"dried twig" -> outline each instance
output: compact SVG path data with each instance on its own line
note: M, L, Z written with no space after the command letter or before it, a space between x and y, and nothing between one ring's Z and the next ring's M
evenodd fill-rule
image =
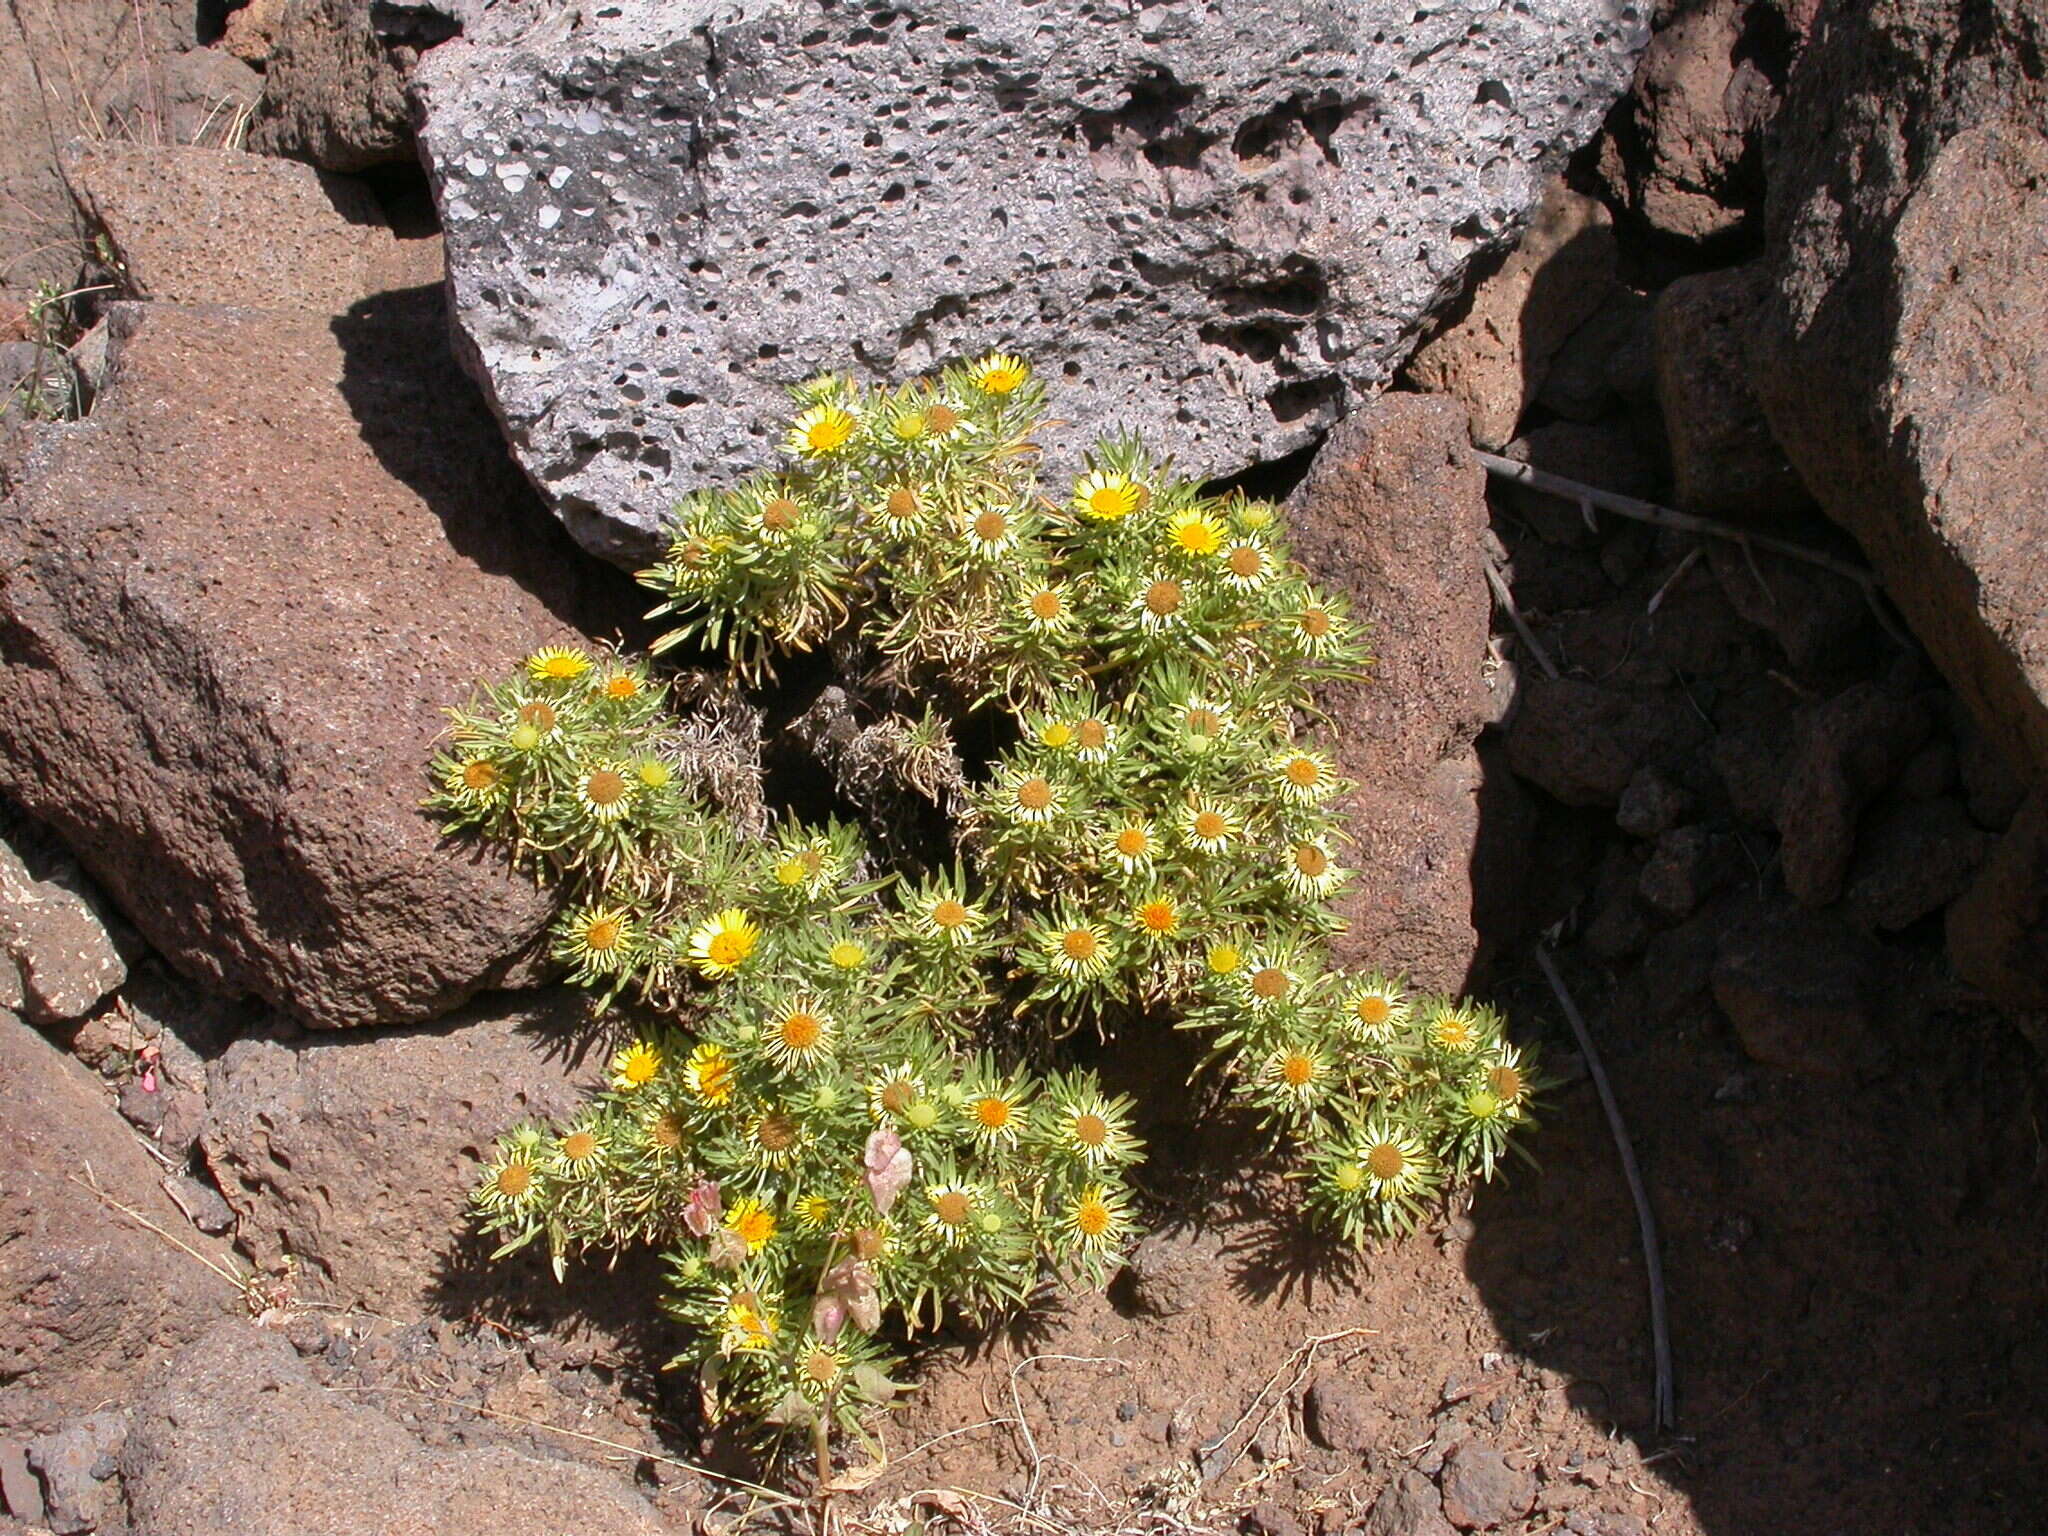
M1489 474L1576 502L1584 509L1592 506L1641 522L1735 542L1746 547L1757 547L1822 568L1855 584L1862 591L1882 627L1901 644L1912 644L1883 606L1878 578L1869 568L1798 543L1715 519L1683 512L1599 488L1510 459L1474 449L1473 457Z
M1244 1455L1277 1406L1286 1400L1312 1369L1317 1350L1323 1346L1356 1337L1377 1336L1379 1329L1353 1327L1328 1334L1312 1337L1296 1348L1268 1379L1236 1422L1221 1434L1199 1448L1203 1458L1220 1449L1242 1430L1265 1401L1268 1393L1291 1371L1294 1377L1273 1402L1229 1462L1214 1475L1219 1477L1230 1471ZM1205 1474L1203 1482L1212 1480Z
M1537 640L1521 614L1502 573L1492 559L1484 560L1484 571L1496 601L1509 618L1525 647L1551 679L1558 679L1561 675L1557 667Z
M1610 1083L1583 1018L1543 944L1536 945L1536 959L1566 1015L1596 1086L1637 1212L1649 1291L1655 1373L1655 1422L1658 1429L1675 1429L1675 1409L1664 1278L1656 1223L1628 1133Z

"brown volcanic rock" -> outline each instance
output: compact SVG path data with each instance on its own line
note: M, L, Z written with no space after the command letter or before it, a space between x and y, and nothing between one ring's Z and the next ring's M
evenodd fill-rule
M497 1134L528 1118L566 1120L596 1084L602 1057L579 1058L568 1046L585 1009L582 994L556 988L541 994L479 1001L434 1030L355 1035L298 1044L249 1037L235 1042L209 1067L203 1155L239 1219L239 1244L266 1270L297 1254L306 1294L405 1316L432 1309L437 1279L429 1255L448 1253L470 1227L466 1205L483 1153Z
M439 237L400 240L366 183L285 160L216 148L105 144L74 147L65 160L66 175L83 214L106 235L121 266L124 287L134 296L178 303L306 309L329 315L386 290L439 283L445 266Z
M215 1328L164 1371L138 1406L119 1463L134 1530L153 1536L337 1536L341 1533L433 1533L437 1536L531 1536L575 1530L629 1536L665 1536L675 1530L625 1479L568 1460L536 1458L494 1443L438 1450L374 1408L322 1387L283 1335L231 1320Z
M1468 455L1465 411L1441 396L1393 394L1345 420L1325 445L1291 505L1295 553L1317 580L1347 597L1356 616L1370 625L1376 664L1368 681L1324 689L1339 766L1360 785L1342 806L1359 870L1337 904L1352 926L1332 946L1339 960L1403 971L1419 985L1452 990L1462 985L1475 957L1472 873L1480 829L1478 798L1482 774L1472 742L1495 711L1482 675L1492 611L1480 559L1487 522L1483 472Z
M1660 231L1696 241L1733 231L1745 221L1762 190L1758 150L1780 102L1771 57L1789 50L1793 28L1778 0L1700 0L1683 8L1652 40L1640 61L1627 105L1599 149L1599 170L1615 198Z
M0 602L0 784L62 835L139 930L185 972L228 991L255 993L320 1027L431 1018L499 978L542 931L552 904L528 880L471 847L445 844L419 808L444 709L528 646L571 639L586 579L567 542L540 521L491 421L450 357L438 294L377 299L342 317L158 305L117 305L112 380L93 416L44 440L18 496L0 506L0 556L11 573Z
M1752 340L1752 377L1778 440L1825 509L1857 537L1917 636L2014 761L2048 774L2048 541L2040 537L2039 495L2048 473L2048 85L2033 64L2048 43L2048 18L2038 0L1829 0L1794 75L1772 141L1768 256L1773 283Z
M202 1252L224 1259L224 1250L198 1235L160 1188L161 1172L115 1113L99 1080L12 1015L0 1011L0 1125L9 1128L7 1172L0 1180L0 1423L43 1432L108 1400L124 1400L153 1360L184 1344L240 1302L232 1286L162 1239L104 1205L81 1181L90 1176L102 1190Z
M1539 390L1553 357L1577 328L1601 306L1615 277L1617 256L1610 216L1602 203L1572 191L1561 177L1553 181L1521 241L1499 270L1478 284L1465 316L1429 340L1409 363L1408 377L1425 392L1450 394L1468 409L1472 442L1496 450L1511 440L1524 409Z

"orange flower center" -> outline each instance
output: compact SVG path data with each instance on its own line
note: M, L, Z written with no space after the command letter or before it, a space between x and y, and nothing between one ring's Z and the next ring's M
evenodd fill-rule
M1501 1065L1493 1068L1488 1074L1488 1083L1497 1098L1504 1103L1511 1103L1520 1097L1524 1088L1524 1080L1519 1070L1511 1066Z
M578 1130L564 1139L561 1145L562 1155L572 1162L580 1162L592 1156L596 1150L597 1142L593 1133Z
M1085 1147L1096 1148L1103 1146L1108 1138L1109 1128L1105 1118L1091 1112L1076 1116L1071 1130L1075 1140Z
M1154 582L1146 589L1143 599L1146 610L1158 617L1170 616L1178 610L1182 602L1182 590L1179 584L1171 580L1163 579Z
M1279 999L1287 994L1291 986L1291 979L1285 971L1277 967L1267 966L1255 972L1250 981L1251 991L1259 998L1270 1001Z
M1216 841L1226 836L1228 831L1228 823L1221 813L1211 810L1204 810L1196 815L1193 822L1193 829L1197 837L1207 841Z
M771 1113L763 1117L755 1131L755 1139L762 1149L771 1153L786 1152L795 1145L798 1137L798 1130L795 1120L781 1113Z
M1295 845L1292 855L1294 865L1301 874L1312 879L1321 877L1329 870L1330 862L1328 854L1313 842Z
M1311 758L1297 755L1286 764L1284 772L1289 783L1299 788L1313 788L1321 778L1319 765Z
M1333 624L1326 611L1319 608L1309 608L1299 616L1298 625L1302 633L1311 638L1321 638L1329 634Z
M804 1369L807 1378L816 1386L829 1386L837 1377L840 1367L837 1357L827 1350L817 1348L807 1356Z
M1156 900L1143 905L1139 913L1141 924L1149 931L1156 934L1171 932L1177 924L1177 911L1172 902L1165 900Z
M1032 594L1029 600L1029 609L1033 616L1042 622L1050 622L1059 618L1063 610L1063 603L1059 594L1049 589L1041 589Z
M920 507L915 493L909 489L900 487L890 492L886 502L886 509L889 516L895 519L904 520L914 516Z
M1244 579L1256 578L1263 570L1264 560L1260 551L1253 546L1242 545L1232 548L1225 559L1232 574Z
M966 907L960 902L951 898L940 901L931 911L931 920L942 929L951 930L958 929L968 921L969 915Z
M649 1128L649 1137L656 1145L668 1150L674 1150L682 1146L684 1138L683 1126L678 1118L671 1114L663 1114L654 1120Z
M1220 715L1209 708L1198 706L1187 709L1184 715L1184 724L1189 733L1201 736L1213 736L1221 733L1223 725Z
M823 1038L823 1025L819 1018L808 1011L798 1010L790 1013L780 1022L779 1035L782 1044L791 1050L805 1051L815 1048Z
M751 944L744 935L734 932L722 931L713 935L707 946L707 956L712 963L721 967L733 967L745 960L751 951Z
M1115 841L1116 852L1127 858L1136 858L1146 854L1149 844L1148 834L1141 828L1135 827L1126 827L1119 832Z
M1015 799L1018 806L1027 811L1043 811L1051 806L1053 798L1053 792L1048 782L1042 777L1036 777L1020 783L1015 792Z
M617 803L627 793L627 783L623 776L609 769L600 769L590 775L586 781L585 792L591 802L598 807L608 807Z
M543 733L553 730L557 722L557 713L551 706L541 701L535 701L522 706L518 713L519 722L532 726Z
M871 1261L881 1255L886 1246L887 1238L884 1232L875 1228L859 1228L853 1232L849 1241L855 1258L865 1261Z
M1298 1089L1308 1086L1317 1074L1316 1064L1313 1059L1299 1052L1287 1054L1282 1063L1281 1075L1287 1086Z
M1392 1006L1386 998L1376 995L1368 995L1358 999L1354 1005L1354 1013L1361 1023L1371 1027L1384 1025L1391 1016Z
M1076 1230L1088 1237L1101 1237L1108 1229L1112 1221L1111 1213L1105 1203L1099 1200L1086 1200L1076 1208L1073 1219Z
M584 932L584 944L586 948L598 952L607 952L617 947L622 937L622 924L618 919L603 916L590 924Z
M496 1176L495 1185L499 1193L505 1196L515 1198L524 1194L531 1187L532 1173L528 1165L516 1162L507 1164Z
M1007 534L1009 525L1006 517L999 511L989 510L981 513L973 522L973 529L977 537L986 542L992 543L1001 539Z
M1086 962L1095 958L1100 950L1099 940L1093 932L1085 928L1067 930L1061 937L1061 950L1067 958L1076 962Z
M1098 719L1088 718L1080 722L1077 728L1077 739L1079 747L1085 751L1099 751L1107 745L1108 737L1108 729L1105 723Z
M462 773L462 780L466 788L472 791L486 791L495 787L500 778L499 770L488 761L476 760L465 764Z
M795 526L800 510L794 501L786 497L779 497L770 501L763 507L760 518L763 528L772 532L784 532Z
M927 425L930 431L936 434L943 434L951 431L959 422L958 413L950 407L941 404L932 406L926 414Z
M977 1100L974 1106L974 1114L977 1122L984 1130L999 1131L1009 1127L1013 1118L1013 1111L1008 1102L997 1096L988 1096Z
M1407 1160L1401 1149L1394 1144L1380 1143L1369 1150L1364 1161L1367 1168L1377 1179L1390 1180L1398 1177L1405 1169Z
M948 1226L958 1226L964 1224L971 1215L971 1198L963 1191L949 1190L932 1197L933 1210L939 1221Z
M640 686L638 679L631 675L622 673L613 676L606 681L603 691L607 697L613 700L626 700L637 696Z

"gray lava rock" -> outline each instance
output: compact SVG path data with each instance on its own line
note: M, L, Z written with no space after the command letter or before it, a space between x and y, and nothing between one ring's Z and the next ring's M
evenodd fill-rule
M46 1523L55 1536L77 1536L97 1529L105 1517L110 1491L108 1483L116 1471L116 1458L128 1431L126 1414L102 1410L28 1443L27 1460L41 1480Z
M62 883L36 879L14 848L0 841L0 1006L17 1010L29 1021L46 1025L82 1018L126 979L126 967L97 914L84 898Z
M1360 1530L1362 1536L1453 1536L1453 1529L1444 1516L1436 1485L1418 1471L1403 1472L1380 1493Z
M1452 1524L1464 1530L1482 1530L1498 1528L1528 1512L1534 1503L1536 1483L1532 1473L1510 1467L1498 1451L1489 1446L1469 1442L1456 1447L1446 1458L1442 1476L1442 1501L1445 1514Z
M244 1536L248 1533L433 1532L440 1536L538 1536L538 1532L599 1531L624 1536L665 1536L673 1529L625 1478L562 1459L543 1460L485 1440L456 1449L431 1449L419 1436L348 1394L324 1391L284 1335L232 1320L218 1326L164 1369L138 1405L119 1467L135 1530L157 1536Z
M1597 129L1647 38L1642 9L1605 0L1539 0L1503 8L1420 8L1395 0L1223 9L1178 2L1126 9L1065 0L1029 7L989 0L874 12L796 0L749 0L731 7L625 0L600 8L550 0L489 11L421 61L411 81L425 112L420 138L446 226L456 317L524 465L586 547L624 561L647 553L673 493L768 461L788 386L827 368L897 378L997 344L1027 352L1053 384L1053 414L1092 430L1131 426L1199 474L1224 474L1306 445L1356 396L1382 387L1479 254L1513 240L1563 156Z

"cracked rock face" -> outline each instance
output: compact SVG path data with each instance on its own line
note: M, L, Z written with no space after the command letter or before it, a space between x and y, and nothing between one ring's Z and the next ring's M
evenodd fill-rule
M1625 85L1648 30L1643 0L1299 0L1272 7L1089 0L917 0L891 8L767 0L619 0L600 6L546 0L492 11L421 61L422 142L444 218L458 327L525 467L587 548L625 562L645 555L675 494L769 463L788 386L827 368L896 380L995 345L1027 352L1053 383L1053 413L1090 435L1127 425L1200 474L1228 474L1304 447L1355 398L1381 388L1478 254L1513 238L1562 157L1592 134Z

